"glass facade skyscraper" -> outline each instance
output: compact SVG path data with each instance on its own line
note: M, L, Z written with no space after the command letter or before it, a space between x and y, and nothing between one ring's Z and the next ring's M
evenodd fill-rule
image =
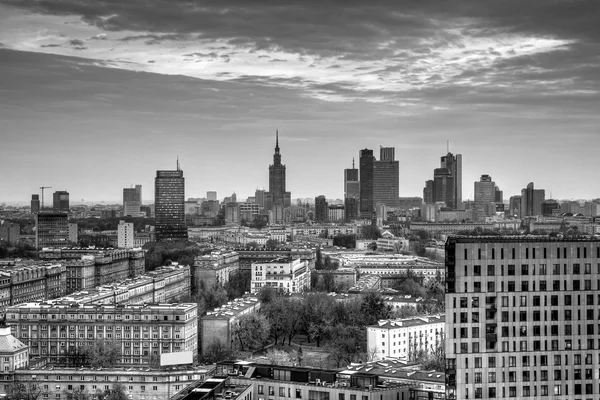
M158 171L155 180L155 229L157 242L174 241L183 241L187 240L187 229L185 223L185 180L183 173L178 164L178 169L174 171Z

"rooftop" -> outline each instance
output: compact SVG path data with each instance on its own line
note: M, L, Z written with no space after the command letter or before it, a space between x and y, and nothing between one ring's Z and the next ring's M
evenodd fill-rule
M248 309L248 308L255 307L259 302L258 298L254 297L247 297L235 299L220 307L218 307L213 310L208 312L202 319L227 319L240 313Z
M374 325L368 326L371 328L382 328L387 329L405 327L414 327L427 325L432 324L445 323L445 314L440 315L413 317L405 319L387 320L382 320L378 321L378 325Z

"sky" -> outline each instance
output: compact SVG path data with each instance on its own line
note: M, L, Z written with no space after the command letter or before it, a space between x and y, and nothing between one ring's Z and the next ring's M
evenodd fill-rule
M593 0L455 0L449 3L431 0L321 0L293 1L251 0L187 1L177 0L0 0L0 202L26 202L43 186L71 192L71 202L120 201L123 188L142 183L144 203L152 202L155 170L175 168L178 156L186 179L186 197L204 197L207 190L217 190L219 199L236 192L239 199L253 195L256 188L268 188L268 165L273 162L275 131L279 130L282 161L287 167L287 187L293 198L323 196L343 198L343 169L350 167L362 148L395 147L400 167L400 196L422 196L423 183L432 176L446 150L463 155L463 199L473 198L473 183L483 174L490 174L507 199L532 182L546 190L546 198L579 199L600 197L600 23L600 2Z

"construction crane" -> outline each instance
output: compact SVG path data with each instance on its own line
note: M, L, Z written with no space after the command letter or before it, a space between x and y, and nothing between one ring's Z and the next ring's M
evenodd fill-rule
M46 187L42 186L41 188L40 186L42 197L41 203L40 210L43 210L44 206L44 190L49 188L53 188L51 187Z

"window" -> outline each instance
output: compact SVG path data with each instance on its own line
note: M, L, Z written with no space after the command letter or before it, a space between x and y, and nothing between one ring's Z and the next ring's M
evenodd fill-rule
M487 275L490 276L494 276L495 274L495 266L493 265L488 265L487 268ZM591 268L591 264L588 264L590 267Z
M509 265L507 266L508 268L507 275L510 276L514 276L515 274L515 265Z
M529 275L529 266L527 264L523 264L521 268L521 275Z
M527 296L520 296L520 306L522 307L526 307L527 305Z

